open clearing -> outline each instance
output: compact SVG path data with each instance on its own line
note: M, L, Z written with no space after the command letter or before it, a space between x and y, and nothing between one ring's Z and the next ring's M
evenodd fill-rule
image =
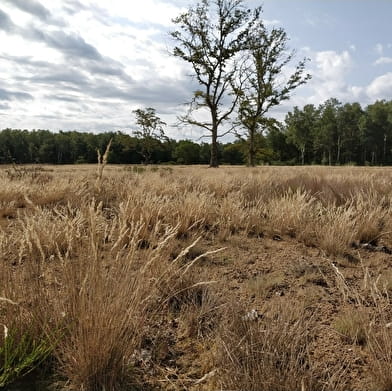
M18 373L36 367L61 388L92 390L150 389L177 390L392 390L392 254L392 168L328 167L225 167L210 169L204 167L106 166L100 179L94 166L0 167L0 322L8 332L1 335L0 342L21 355L27 355L38 343L48 351L27 366L16 359L7 367L10 381L19 376L11 367L22 368ZM0 352L1 376L5 377L6 352ZM28 338L37 342L24 351L17 350Z

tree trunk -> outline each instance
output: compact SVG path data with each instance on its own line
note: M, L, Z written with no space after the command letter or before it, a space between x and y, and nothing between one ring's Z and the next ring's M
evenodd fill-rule
M57 153L57 164L61 164L62 162L62 153L63 152L59 151Z
M252 130L250 130L249 135L249 141L248 160L248 166L253 167L256 165L255 162L255 148L254 131Z
M301 164L304 165L305 151L305 145L301 146L300 150L301 152Z
M341 138L342 137L338 136L337 147L337 152L336 165L340 165L340 161L341 147Z
M218 157L218 153L217 134L217 127L214 126L212 130L211 148L210 163L210 167L216 168L219 167Z
M384 134L384 138L383 151L383 165L386 165L386 146L387 136L388 135Z

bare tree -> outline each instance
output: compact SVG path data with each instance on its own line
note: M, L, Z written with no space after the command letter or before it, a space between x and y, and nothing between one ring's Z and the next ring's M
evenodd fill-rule
M218 139L229 131L221 131L221 126L229 120L236 106L238 95L233 93L234 82L240 53L246 48L248 37L253 25L259 16L260 8L254 11L244 8L242 0L203 0L173 20L178 29L170 34L177 43L172 54L191 64L196 79L201 88L193 93L193 97L187 114L179 118L182 122L200 127L207 131L211 138L211 150L210 167L218 167ZM193 114L201 108L207 108L209 115L209 119L205 121L196 119Z
M260 18L252 32L248 34L247 51L243 56L243 60L238 68L237 89L235 90L238 95L238 122L245 131L246 140L248 145L248 166L255 166L256 149L255 142L257 133L262 134L263 130L275 126L278 122L273 118L267 116L268 111L273 107L278 105L283 101L289 99L294 89L307 82L311 76L304 73L306 59L299 61L294 70L289 76L285 76L285 68L295 55L295 51L289 51L287 46L288 38L286 32L281 28L273 28L269 32Z

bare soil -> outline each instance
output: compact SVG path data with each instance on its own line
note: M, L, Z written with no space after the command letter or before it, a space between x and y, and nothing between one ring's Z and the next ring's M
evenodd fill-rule
M311 308L317 325L316 338L312 345L310 354L321 370L339 368L339 376L343 376L347 390L368 390L374 388L369 371L369 356L365 345L349 342L335 329L334 322L349 308L356 310L355 297L350 297L346 301L336 276L334 265L344 277L351 290L365 295L366 272L375 278L392 268L392 256L382 251L361 249L353 249L344 257L328 257L318 248L307 246L293 238L277 235L273 237L255 237L233 236L228 240L221 242L210 239L201 241L195 251L202 253L212 249L225 248L223 251L201 260L193 273L199 273L216 282L215 289L224 295L228 303L236 306L245 314L256 311L259 317L268 316L268 309L276 302L297 299ZM165 349L158 371L153 369L149 362L140 365L150 369L149 378L159 375L159 387L166 389L212 390L220 372L211 365L209 349L213 349L214 340L196 338L188 335L176 314L172 314L165 325L164 338L169 345ZM264 283L256 284L260 278Z

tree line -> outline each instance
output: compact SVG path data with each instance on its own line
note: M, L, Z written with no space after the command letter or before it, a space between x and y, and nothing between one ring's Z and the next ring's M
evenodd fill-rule
M297 107L285 117L284 129L288 142L292 142L298 151L297 162L304 164L324 164L335 165L353 163L363 165L367 164L378 165L392 165L392 101L381 100L369 105L363 109L358 102L342 104L336 99L332 98L317 107L311 104L304 106L301 110Z
M265 131L254 135L254 164L317 164L334 165L345 164L368 165L392 165L392 101L378 101L363 108L357 102L343 104L333 98L317 106L309 104L301 108L296 107L287 114L283 122L274 121ZM0 163L38 164L76 164L97 162L97 150L104 151L108 142L112 139L108 162L115 164L141 164L145 163L188 164L210 164L210 145L189 140L176 140L166 137L164 131L164 122L157 117L153 108L135 111L139 129L131 135L120 131L97 134L74 131L66 132L52 132L48 130L32 130L5 129L0 132ZM217 157L222 164L248 164L249 150L248 140L239 136L233 142L217 143Z
M210 145L206 143L199 144L188 140L177 141L169 138L162 140L156 138L146 139L141 138L121 132L107 132L98 134L74 131L66 132L52 132L48 130L35 130L5 129L0 131L0 164L74 164L97 163L97 150L103 153L108 143L112 139L108 160L112 164L143 164L147 163L156 164L162 163L177 164L208 164L210 157ZM223 163L232 164L243 164L243 157L236 143L219 144L219 154ZM149 153L149 159L147 162L145 153L146 143L148 143Z

